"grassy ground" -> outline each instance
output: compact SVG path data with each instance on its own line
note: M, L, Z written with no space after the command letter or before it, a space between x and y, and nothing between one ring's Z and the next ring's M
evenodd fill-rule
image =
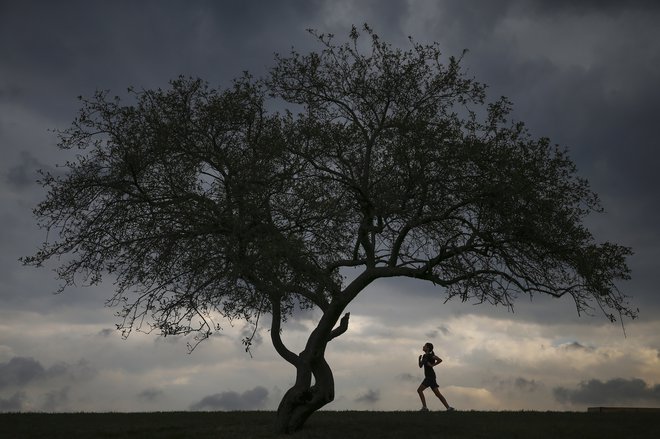
M272 430L275 415L271 412L173 412L151 413L0 414L0 437L4 439L59 438L73 439L84 438L189 438L202 439L206 438L239 439L291 437L295 439L312 438L326 439L413 438L568 438L619 438L655 438L660 431L660 417L658 413L639 413L633 412L611 413L539 412L432 412L428 413L406 412L339 412L324 411L315 414L301 431L291 436L277 436Z

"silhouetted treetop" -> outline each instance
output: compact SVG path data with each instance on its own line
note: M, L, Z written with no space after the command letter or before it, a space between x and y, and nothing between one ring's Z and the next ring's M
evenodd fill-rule
M126 101L102 91L83 101L76 121L60 134L60 148L77 150L76 157L64 165L64 173L42 175L47 197L35 210L40 225L50 232L40 251L23 262L35 265L59 258L58 274L65 288L82 280L95 285L108 275L115 283L115 293L108 303L119 307L120 327L127 333L134 329L155 330L163 335L196 333L200 341L219 329L222 319L244 319L256 325L263 314L270 314L270 337L278 353L298 370L296 381L280 404L280 430L297 430L311 413L334 399L334 379L324 356L328 342L348 330L347 306L375 279L402 276L434 283L442 297L511 306L518 295L571 296L579 312L601 309L611 319L637 316L616 284L630 277L626 261L631 249L612 243L597 243L583 221L602 207L585 179L579 177L567 151L542 138L534 138L521 122L511 121L511 103L505 98L486 102L486 87L464 73L460 58L443 58L437 44L423 45L411 41L407 50L390 46L365 25L362 35L354 28L345 44L335 43L332 36L311 32L321 44L320 51L276 56L275 65L264 80L243 75L226 88L215 89L200 79L178 77L165 89L130 91ZM281 338L281 322L299 307L320 309L321 316L302 353L291 352ZM288 107L279 112L270 110L273 100ZM252 336L243 340L249 349Z

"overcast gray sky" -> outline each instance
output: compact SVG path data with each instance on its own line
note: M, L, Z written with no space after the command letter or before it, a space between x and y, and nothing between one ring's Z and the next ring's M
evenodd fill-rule
M45 235L37 229L30 209L45 195L35 181L38 168L51 168L65 160L51 130L68 127L80 105L76 97L104 88L122 96L128 86L146 88L163 87L179 74L201 77L220 88L247 69L258 77L272 64L273 53L319 49L304 29L313 28L345 38L353 24L369 23L382 38L405 49L408 35L420 42L438 41L448 57L470 49L463 62L471 75L488 84L491 99L506 95L514 102L515 117L526 122L532 133L568 147L581 173L601 197L606 213L588 220L597 238L632 247L636 254L630 258L633 280L621 285L640 309L639 318L622 328L599 315L578 317L570 300L520 299L513 314L505 309L444 301L442 291L420 283L398 280L376 283L354 301L349 332L332 343L327 356L335 373L337 391L333 409L413 410L420 406L415 390L422 378L415 361L425 341L432 341L444 363L437 369L440 387L452 406L462 409L582 410L589 405L660 406L660 297L657 292L660 263L660 203L658 129L660 107L660 3L653 1L309 1L0 1L0 348L0 411L196 410L273 409L294 378L294 370L276 355L267 342L258 343L251 359L240 343L243 326L240 321L187 355L185 338L162 338L137 334L124 341L114 330L114 311L103 306L113 286L71 289L55 297L57 283L51 270L22 267L17 259L34 251ZM310 312L289 322L284 338L295 346L302 344L317 315ZM429 407L442 408L436 400Z

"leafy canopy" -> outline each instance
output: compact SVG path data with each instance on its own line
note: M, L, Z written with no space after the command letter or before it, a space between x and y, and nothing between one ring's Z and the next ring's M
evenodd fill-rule
M545 138L533 138L522 123L510 121L511 104L505 97L487 104L484 85L465 75L456 57L443 62L438 46L412 43L407 50L391 47L366 26L367 49L355 27L347 43L336 44L332 36L313 32L323 47L319 52L278 56L267 78L239 77L229 88L215 89L200 79L179 77L166 89L130 91L127 103L105 91L83 100L79 116L60 136L60 148L78 150L61 174L44 173L42 182L49 195L34 211L51 238L25 263L39 265L49 259L63 257L58 272L65 288L81 279L95 285L107 274L116 280L116 293L108 303L120 306L121 329L155 329L165 335L196 332L201 340L219 328L218 318L257 320L262 313L270 311L278 322L298 307L343 308L372 280L400 275L432 282L449 298L511 306L518 294L570 295L579 312L600 308L614 321L615 315L636 316L615 283L630 276L625 260L631 249L610 243L598 244L584 224L585 216L601 210L598 199L564 151ZM285 112L268 111L274 100L290 105ZM349 266L360 274L349 283L341 276Z

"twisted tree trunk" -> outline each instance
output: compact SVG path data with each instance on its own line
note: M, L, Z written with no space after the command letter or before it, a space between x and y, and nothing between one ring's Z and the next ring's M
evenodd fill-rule
M334 400L334 378L330 367L324 357L327 344L334 338L347 331L350 314L346 313L337 328L332 329L342 311L341 308L326 310L318 325L310 335L304 351L297 355L288 350L283 344L279 334L280 324L279 305L273 304L273 321L271 329L271 338L276 349L281 356L295 366L297 371L295 384L286 392L279 405L277 413L277 430L282 433L292 433L300 429L313 413Z
M287 391L279 405L277 413L277 427L280 432L291 433L299 430L313 413L334 400L334 379L330 368L325 359L321 357L313 359L310 363L302 364L298 367L296 383ZM315 383L311 384L312 375Z

